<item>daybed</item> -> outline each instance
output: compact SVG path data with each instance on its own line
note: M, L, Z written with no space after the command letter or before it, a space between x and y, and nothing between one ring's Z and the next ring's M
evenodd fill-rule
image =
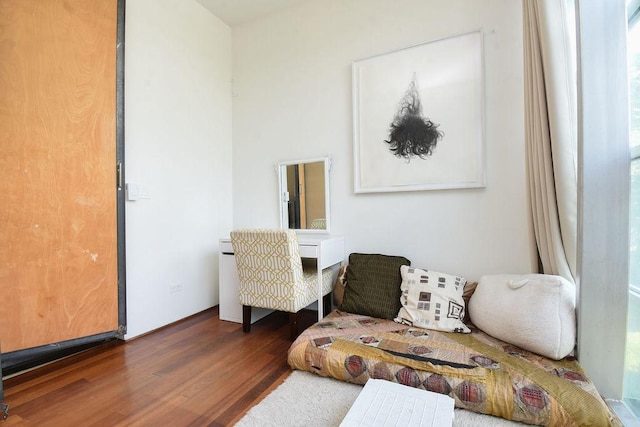
M483 299L501 300L491 293L496 290L495 284L506 280L513 295L505 290L504 304L518 304L517 298L527 298L539 315L546 315L530 296L536 294L536 300L552 299L556 318L538 333L551 343L531 341L537 353L513 345L518 336L508 342L495 338L496 335L514 333L491 324L486 326L495 335L490 336L472 324L475 295L466 301L462 298L465 282L462 278L408 267L409 261L403 258L378 255L351 254L347 268L345 296L338 309L303 332L290 347L288 361L291 367L357 384L364 384L370 378L379 378L448 395L455 400L456 407L530 424L558 426L617 426L622 425L603 400L574 357L570 354L575 335L563 329L575 318L564 319L567 313L573 314L574 305L565 303L568 294L556 277L535 275L529 276L486 276L478 285L477 319L484 322L488 313L480 308ZM376 282L374 288L386 280L385 292L395 292L387 274L399 265L401 273L394 280L399 282L396 301L402 301L399 311L395 305L381 308L386 302L376 299L382 294L363 282ZM453 309L439 302L437 288L453 290L453 294L443 296L453 301ZM426 319L416 319L414 310L420 303L422 308L433 309ZM520 311L527 322L527 307L509 307L517 315ZM467 304L471 309L471 319L464 323ZM499 309L492 314L498 319L506 314ZM387 269L378 266L381 259L390 264ZM434 292L425 292L425 286L436 286ZM515 319L507 328L514 326L523 330ZM413 288L420 288L415 302ZM568 352L562 341L572 343ZM379 310L375 316L362 312ZM550 280L555 284L548 286L543 285ZM367 303L360 298L366 294Z

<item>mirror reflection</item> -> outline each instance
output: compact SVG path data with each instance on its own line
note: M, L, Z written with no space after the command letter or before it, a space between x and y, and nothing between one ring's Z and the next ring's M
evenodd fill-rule
M328 158L313 159L279 163L280 201L281 227L312 232L329 232L329 207L328 180L329 162Z

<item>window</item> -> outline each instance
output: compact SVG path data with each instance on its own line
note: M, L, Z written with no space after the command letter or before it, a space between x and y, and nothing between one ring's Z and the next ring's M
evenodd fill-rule
M625 362L624 400L636 417L640 418L640 83L640 0L627 0L629 21L627 42L628 50L630 110L631 186L630 196L629 281L629 310L627 328L627 340Z

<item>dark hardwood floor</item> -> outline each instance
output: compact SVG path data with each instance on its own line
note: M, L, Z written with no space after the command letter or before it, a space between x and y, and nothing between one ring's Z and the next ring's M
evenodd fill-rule
M282 382L290 372L285 356L290 345L287 313L274 313L253 324L249 334L242 333L242 325L219 320L218 308L208 310L146 335L127 342L111 342L4 381L4 403L9 404L9 417L0 423L0 427L23 425L36 426L225 426L235 424L248 410ZM315 320L316 312L305 312L301 317L301 328L308 326Z

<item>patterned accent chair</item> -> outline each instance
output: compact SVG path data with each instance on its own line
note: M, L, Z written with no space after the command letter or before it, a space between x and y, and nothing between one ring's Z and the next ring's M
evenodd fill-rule
M326 222L326 218L317 218L312 220L309 229L315 229L326 230L327 227Z
M243 306L243 332L250 333L251 321L251 307L258 307L288 312L291 337L293 341L298 334L298 312L313 302L317 300L318 278L316 267L303 265L300 255L297 234L294 230L280 229L243 229L230 232L240 282L239 287L240 302ZM330 306L333 281L333 271L328 267L322 271L322 282L323 303L325 314Z

